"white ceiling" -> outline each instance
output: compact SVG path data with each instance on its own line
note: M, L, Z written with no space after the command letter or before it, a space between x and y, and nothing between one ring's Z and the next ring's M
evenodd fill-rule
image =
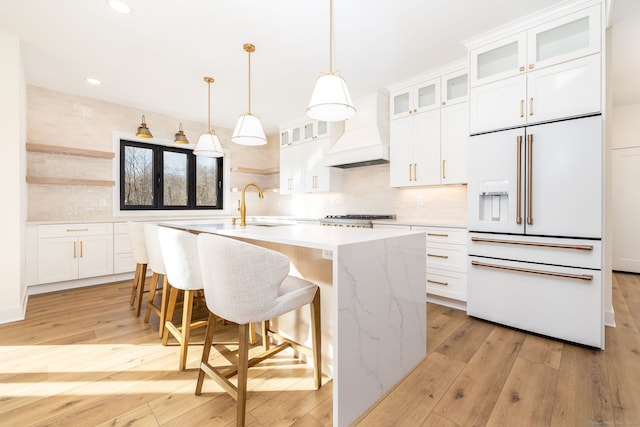
M104 0L1 0L0 5L0 33L20 38L27 84L131 106L146 111L165 113L179 118L207 122L207 89L202 77L213 76L212 107L213 125L232 129L238 116L247 110L248 60L241 46L249 41L257 46L251 57L252 77L252 112L260 116L268 134L276 133L278 124L303 115L316 78L329 69L329 0L128 0L133 13L123 16L110 9ZM555 0L334 0L334 70L344 77L354 99L419 73L464 57L466 53L461 41L517 18L560 2ZM631 37L633 27L638 27L638 0L616 0L615 5L623 11L622 20L627 21L625 39ZM85 77L95 77L103 82L97 87L85 83ZM636 79L640 65L636 59L634 66ZM140 117L131 117L134 126Z

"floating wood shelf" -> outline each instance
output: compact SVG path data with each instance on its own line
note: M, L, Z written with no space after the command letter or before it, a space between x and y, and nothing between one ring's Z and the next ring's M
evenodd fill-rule
M232 172L248 173L253 174L268 175L275 174L279 173L279 168L262 169L254 168L240 167L236 167L231 169Z
M72 178L39 177L27 176L25 181L30 184L44 184L67 185L92 186L115 186L115 181L111 180L78 179Z
M52 145L28 143L26 145L26 150L32 152L36 152L51 153L71 155L86 157L109 159L113 159L115 157L115 153L111 152L92 150L70 147L56 146Z

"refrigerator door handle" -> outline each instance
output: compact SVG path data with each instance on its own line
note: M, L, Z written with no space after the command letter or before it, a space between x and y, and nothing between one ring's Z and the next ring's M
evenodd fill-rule
M527 218L526 220L528 225L533 225L532 210L532 169L533 165L532 156L532 152L533 134L528 134L527 137Z
M516 212L516 224L520 225L522 222L522 216L521 207L522 203L521 198L521 182L522 148L522 136L518 134L517 139L517 173Z
M593 251L593 245L570 245L550 243L538 242L518 241L495 239L483 238L473 236L475 237L471 237L471 241L474 242L488 243L505 244L531 246L552 248L569 249L589 251Z
M474 266L497 269L519 272L551 276L564 278L581 280L588 281L592 281L594 276L590 275L582 275L562 273L542 270L527 269L523 268L501 265L485 263L473 260L471 263Z

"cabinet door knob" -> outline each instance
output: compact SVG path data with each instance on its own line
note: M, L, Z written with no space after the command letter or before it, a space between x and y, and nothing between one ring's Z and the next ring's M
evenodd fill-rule
M529 64L528 68L531 70L532 69L534 69L534 64Z
M524 66L520 66L519 69L520 73L521 72L525 71L525 67Z

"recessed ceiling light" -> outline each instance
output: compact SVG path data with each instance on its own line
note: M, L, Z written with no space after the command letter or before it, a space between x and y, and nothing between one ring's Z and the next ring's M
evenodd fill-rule
M123 1L119 0L107 0L108 5L114 10L120 13L126 14L130 13L131 9L129 5Z
M101 81L97 79L93 78L86 78L86 82L93 85L100 85L101 83Z

